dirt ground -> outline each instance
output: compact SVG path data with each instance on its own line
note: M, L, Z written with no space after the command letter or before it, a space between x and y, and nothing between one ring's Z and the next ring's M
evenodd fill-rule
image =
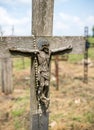
M83 76L84 72L83 65L81 64L74 64L66 62L59 62L59 91L56 90L56 89L55 67L54 62L52 62L51 67L51 74L50 95L50 101L51 99L49 111L50 113L49 126L49 130L94 130L94 65L89 66L88 79L88 84L83 83ZM29 130L29 123L30 103L30 87L29 89L30 83L30 68L19 71L15 71L15 68L13 72L14 82L13 80L14 87L14 91L13 93L9 95L4 95L0 90L0 130Z

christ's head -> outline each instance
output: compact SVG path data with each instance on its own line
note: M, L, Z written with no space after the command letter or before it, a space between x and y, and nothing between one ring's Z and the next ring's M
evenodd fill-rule
M47 39L40 38L42 39L39 39L38 43L38 47L40 51L44 51L45 53L49 53L49 43Z

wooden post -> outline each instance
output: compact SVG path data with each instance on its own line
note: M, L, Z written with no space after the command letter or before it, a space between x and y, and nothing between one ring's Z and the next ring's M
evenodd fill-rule
M0 60L0 91L2 86L1 81L1 58Z
M32 0L32 34L36 36L52 36L53 24L53 12L54 0ZM36 95L35 88L35 79L34 72L35 74L34 67L34 62L32 61L34 61L32 58L31 74L31 102L30 100L31 104L31 121L30 130L48 130L49 118L49 113L43 114L45 113L41 113L41 116L40 113L36 111L39 109L37 107Z
M90 44L89 46L88 37L88 27L85 27L84 34L85 32L85 37L86 43L85 41L85 46L84 59L84 83L88 84L86 83L88 83L88 51Z
M59 68L58 64L59 60L58 62L58 56L56 56L55 59L55 70L56 82L56 90L59 90Z
M4 94L8 94L12 93L13 89L12 80L12 62L11 58L3 58L1 61L1 71L2 83L1 81L2 85L2 92L6 93Z
M84 58L84 83L86 83L87 85L88 81L88 48L85 49Z

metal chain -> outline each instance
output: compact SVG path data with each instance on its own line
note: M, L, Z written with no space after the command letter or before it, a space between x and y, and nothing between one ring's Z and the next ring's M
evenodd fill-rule
M39 89L38 76L38 64L37 57L36 53L37 54L36 50L37 48L36 43L36 39L34 35L33 38L33 45L35 49L35 53L34 61L35 75L35 83L36 95L38 103L38 107L39 113L41 113L40 100L39 94L40 92L38 91L41 91L37 89Z
M34 62L35 74L35 82L36 92L39 86L38 83L38 65L36 53L36 43L35 36L33 36L33 45L35 49L35 53Z
M36 42L36 38L33 34L33 45L35 49L35 53L34 62L35 76L35 86L36 92L36 96L38 103L38 124L39 130L41 129L40 116L41 118L41 108L39 100L40 100L38 93L39 86L38 79L38 66L37 55L36 48L37 50Z

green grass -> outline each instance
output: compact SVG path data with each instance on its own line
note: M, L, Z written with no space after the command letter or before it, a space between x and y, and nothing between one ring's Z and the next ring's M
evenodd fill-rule
M50 117L50 121L56 120L60 120L60 119L64 118L64 114L62 113L58 114L55 114Z
M81 122L82 121L82 117L78 116L74 116L70 118L74 121Z
M15 129L13 130L28 130L24 128L24 119L15 118L14 121L14 125Z
M19 58L14 58L13 61L13 69L14 67L17 71L18 70L24 69L30 67L30 62L31 62L30 58L25 57L21 57Z
M14 124L15 130L22 130L22 126L25 126L23 124L23 120L19 119L22 118L25 112L25 109L23 108L18 109L20 108L14 110L10 113L12 113L12 117L14 118Z
M94 48L89 48L88 53L88 57L93 60L94 60Z
M14 117L18 117L22 115L25 111L25 109L23 108L19 108L21 109L16 109L12 111L12 116Z
M87 112L84 114L84 116L86 121L90 123L94 123L94 112L89 112L91 111Z
M16 130L20 130L21 126L21 124L19 120L15 119L14 123L15 129Z
M74 63L75 63L82 60L84 56L83 54L70 54L68 60L69 62Z
M89 44L94 46L94 37L90 37L89 36L88 41L91 43Z
M83 58L84 60L84 54L70 54L68 60L70 63L76 63L82 60ZM88 58L92 59L93 61L94 59L94 48L89 48L88 51Z

